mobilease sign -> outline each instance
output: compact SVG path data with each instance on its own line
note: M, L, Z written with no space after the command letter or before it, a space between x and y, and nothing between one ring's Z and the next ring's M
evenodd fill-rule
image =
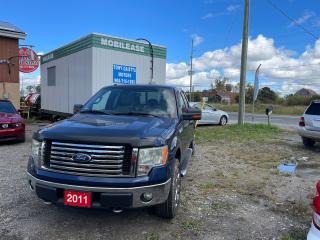
M118 84L136 84L136 67L122 65L114 64L113 67L113 83Z
M108 38L101 38L101 45L117 48L133 51L137 52L141 52L144 53L144 46L139 44L132 43L124 41L110 39Z

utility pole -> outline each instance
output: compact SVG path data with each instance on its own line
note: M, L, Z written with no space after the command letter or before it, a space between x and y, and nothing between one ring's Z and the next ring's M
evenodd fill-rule
M248 42L249 21L250 4L250 0L244 0L245 7L244 8L244 19L243 26L242 47L241 62L240 83L240 87L239 104L238 121L238 125L243 125L244 123L245 109L245 95L246 75L247 62Z
M190 76L190 101L194 100L193 99L192 92L193 85L192 81L193 73L193 55L194 43L194 39L192 38L191 52L190 61L190 74L189 72Z

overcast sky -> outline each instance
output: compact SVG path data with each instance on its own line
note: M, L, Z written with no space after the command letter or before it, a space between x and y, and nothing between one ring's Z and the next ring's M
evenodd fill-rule
M187 73L189 66L191 38L195 41L194 81L196 88L209 87L214 78L221 76L229 77L231 83L237 83L239 79L243 9L243 1L237 0L157 0L87 1L45 1L35 0L26 5L26 1L6 1L2 2L1 20L10 22L28 33L27 39L20 44L35 44L35 51L45 53L81 37L91 32L96 32L133 39L144 37L155 43L167 46L167 83L182 85L188 85L189 79ZM261 63L261 78L262 86L269 86L283 95L293 92L302 87L308 87L320 93L320 5L319 0L271 0L296 22L292 22L281 14L270 5L267 0L251 0L250 33L248 61L248 82L252 82L255 68ZM24 85L40 81L39 71L32 74L23 74ZM311 34L304 32L297 24L307 29Z

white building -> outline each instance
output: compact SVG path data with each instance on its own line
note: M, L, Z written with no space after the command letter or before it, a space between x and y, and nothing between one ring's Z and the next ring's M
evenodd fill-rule
M150 83L152 77L152 83L161 84L165 84L166 74L166 48L158 45L150 45L140 41L136 41L113 37L101 34L92 33L82 38L46 54L41 59L41 108L46 112L55 113L72 113L74 104L82 104L100 89L105 86L116 84L146 84Z

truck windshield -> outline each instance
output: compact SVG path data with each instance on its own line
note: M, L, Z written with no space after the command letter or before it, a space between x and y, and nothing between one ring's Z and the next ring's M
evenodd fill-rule
M157 87L109 87L101 90L96 94L82 107L81 112L92 112L97 113L97 112L109 114L115 114L146 115L162 117L175 118L177 117L177 111L174 91L172 89Z
M9 102L4 101L0 101L0 113L7 113L12 114L16 113L16 111L13 105Z

